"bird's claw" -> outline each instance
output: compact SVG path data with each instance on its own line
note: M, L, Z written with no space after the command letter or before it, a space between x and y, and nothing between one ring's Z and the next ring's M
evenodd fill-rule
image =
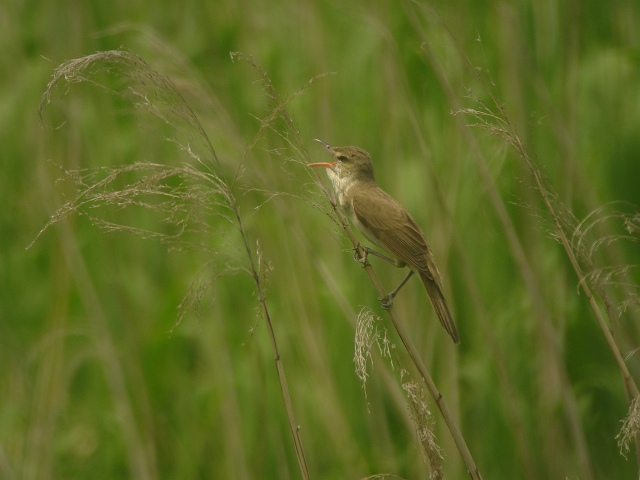
M366 266L368 262L368 249L360 244L359 244L353 248L354 252L353 256L354 260ZM362 255L360 255L360 248L362 252Z
M379 299L381 302L383 309L388 310L393 304L394 296L389 294L384 297Z

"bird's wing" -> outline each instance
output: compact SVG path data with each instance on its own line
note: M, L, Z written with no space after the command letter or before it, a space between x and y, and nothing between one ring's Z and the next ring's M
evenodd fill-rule
M402 205L380 188L369 189L366 195L354 195L352 199L352 206L355 219L378 240L378 243L398 259L415 269L432 278L437 284L441 284L441 278L431 251L420 228Z

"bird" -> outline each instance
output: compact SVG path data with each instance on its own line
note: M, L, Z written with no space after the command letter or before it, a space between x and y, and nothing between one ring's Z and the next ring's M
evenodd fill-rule
M334 161L307 164L311 167L325 167L329 178L336 192L339 205L358 230L369 241L386 252L388 256L364 246L365 255L371 253L386 260L400 268L409 267L410 271L400 285L383 299L383 307L390 308L395 296L405 283L416 273L424 286L441 324L456 344L460 341L458 332L443 292L442 279L433 254L421 229L406 209L394 198L379 187L375 179L372 160L368 152L356 146L336 147L316 138L332 155Z

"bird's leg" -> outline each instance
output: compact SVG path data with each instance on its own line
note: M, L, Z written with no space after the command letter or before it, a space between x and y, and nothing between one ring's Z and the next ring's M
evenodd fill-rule
M393 303L394 298L399 291L406 283L411 277L414 273L412 269L398 287L391 292L385 297L381 299L383 308L387 309L391 307Z
M354 259L359 262L365 264L367 260L368 255L371 254L388 262L396 266L404 266L398 264L398 262L370 248L361 244L359 244L365 254L361 257L359 257L357 251L357 247L353 248L356 252L354 255Z

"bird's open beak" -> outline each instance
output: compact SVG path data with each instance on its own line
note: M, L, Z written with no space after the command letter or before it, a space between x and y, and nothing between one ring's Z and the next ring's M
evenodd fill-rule
M312 167L324 167L333 169L336 163L337 162L328 163L330 162L322 162L320 163L312 163L307 165L307 166Z
M329 168L333 169L336 165L336 161L332 162L328 162L314 163L308 164L309 167L322 167ZM326 148L331 151L332 151L333 147L325 142L321 140L317 139L314 140L318 142L321 144Z

